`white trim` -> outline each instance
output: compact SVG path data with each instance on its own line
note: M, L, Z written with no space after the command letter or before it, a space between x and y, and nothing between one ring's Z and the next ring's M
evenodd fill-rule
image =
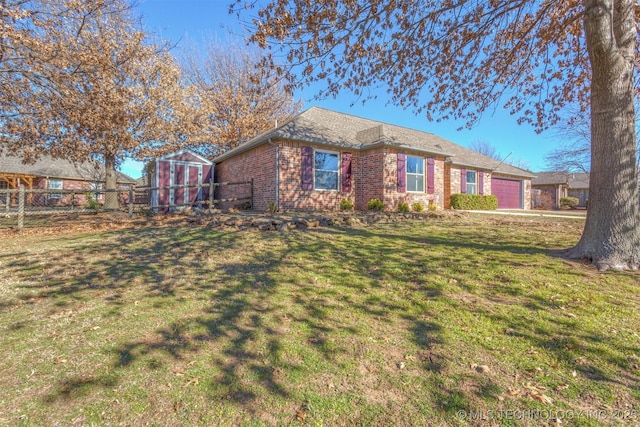
M172 159L172 157L184 154L188 154L193 156L197 158L207 165L212 164L211 161L196 153L192 151L187 149L183 149L166 155L159 158L155 160L162 160L174 162L197 163L192 161L176 160Z
M405 180L406 192L408 193L421 194L426 192L426 186L427 188L426 181L426 160L424 157L406 154L405 155ZM420 176L420 173L408 173L408 161L409 157L417 158L422 160L422 170L423 168L422 175L423 180L422 181L422 190L418 190L414 191L408 189L408 175L416 176Z
M465 174L466 190L466 194L478 195L479 194L478 189L478 171L474 170L466 170ZM475 180L471 183L474 187L475 191L472 193L469 192L469 187L470 181L467 179L469 172L474 173Z
M341 183L341 157L340 152L326 150L320 149L313 149L313 190L318 191L336 191L336 192L340 191ZM333 189L329 189L319 188L316 187L316 177L315 156L317 152L331 154L337 156L337 188ZM323 170L325 171L334 172L329 170Z
M48 178L47 181L47 189L50 190L63 190L64 188L63 179L56 179ZM58 193L48 192L48 197L52 199L61 199L62 197L62 193ZM60 183L60 187L58 188L51 188L51 181L59 181Z

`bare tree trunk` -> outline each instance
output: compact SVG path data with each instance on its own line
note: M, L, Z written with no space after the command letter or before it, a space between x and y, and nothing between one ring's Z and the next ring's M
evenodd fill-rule
M105 155L105 186L106 190L113 190L117 189L117 174L115 166L116 166L116 159L114 154ZM104 209L115 209L119 208L118 197L116 192L110 191L112 192L106 192L105 197Z
M636 32L633 16L634 0L585 0L585 28L592 71L591 104L591 167L589 197L589 211L581 240L570 252L571 257L591 259L598 269L637 269L640 265L640 208L637 175L634 100L634 67Z

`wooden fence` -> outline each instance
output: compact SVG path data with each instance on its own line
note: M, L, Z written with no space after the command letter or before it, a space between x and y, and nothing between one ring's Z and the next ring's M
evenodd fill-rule
M63 214L76 214L117 211L126 213L131 219L135 213L144 212L169 212L180 209L197 207L205 209L228 205L241 204L244 208L251 209L253 205L253 180L249 181L214 183L198 185L188 185L164 187L134 187L111 190L101 189L66 190L62 189L26 189L23 185L18 189L0 189L0 227L16 227L20 230L24 227L25 216L47 216ZM186 200L181 203L153 203L159 199L153 196L163 191L176 191L196 190L197 197ZM246 196L233 198L216 198L217 190L221 187L247 185ZM109 199L111 203L104 203Z

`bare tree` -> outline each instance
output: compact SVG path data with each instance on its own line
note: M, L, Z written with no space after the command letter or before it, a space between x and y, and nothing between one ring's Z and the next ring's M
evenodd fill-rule
M530 164L524 159L511 157L512 153L511 152L506 155L502 155L492 144L484 140L479 139L472 141L469 147L472 150L491 158L521 169L530 170Z
M116 166L125 155L144 157L168 144L179 145L187 133L189 121L187 93L181 87L179 70L165 48L150 42L131 12L130 5L124 0L86 0L71 2L32 0L12 3L11 16L3 19L3 25L10 30L2 45L5 52L10 52L10 56L3 55L0 72L1 84L9 90L2 95L3 114L1 133L11 137L6 148L21 153L26 161L31 161L43 153L79 162L97 158L104 162L107 189L116 189ZM106 197L105 207L116 207L116 197Z
M472 141L469 147L470 149L493 159L499 160L503 160L503 156L499 153L495 146L488 142L484 140L480 139L475 139L477 140Z
M577 172L590 173L591 150L590 136L590 121L588 113L580 110L577 106L573 105L568 107L565 116L567 119L560 122L554 127L556 131L556 138L559 146L545 155L548 170L565 170L571 172ZM635 113L636 133L636 145L638 148L637 164L640 165L640 136L638 125L640 122L640 110L638 107L638 99L636 99Z
M201 44L207 48L203 51L193 44L186 48L180 62L185 78L189 85L195 88L200 126L200 130L192 135L188 144L210 157L214 157L289 119L301 111L302 102L295 102L290 92L286 90L274 70L262 66L263 55L257 49L244 47L234 42L223 44L209 38Z
M569 253L573 257L591 259L598 268L640 268L640 209L636 168L636 150L634 128L634 97L639 94L634 75L640 65L637 42L640 11L636 0L494 0L447 0L432 2L413 0L390 2L385 0L351 1L318 0L311 2L292 0L272 0L251 19L253 42L272 49L271 64L289 76L293 84L323 81L327 86L319 95L336 95L348 87L358 96L374 86L386 86L393 102L438 119L462 118L472 125L484 110L499 103L519 117L519 122L532 123L539 131L557 123L565 105L575 101L590 111L591 154L590 211L581 240ZM237 0L235 11L245 10L245 2ZM288 65L277 67L280 59L286 59Z

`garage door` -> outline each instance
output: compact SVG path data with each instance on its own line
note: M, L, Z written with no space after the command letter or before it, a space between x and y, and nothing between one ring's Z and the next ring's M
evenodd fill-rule
M501 178L491 178L491 194L497 196L498 200L498 209L518 209L522 208L522 196L521 192L522 190L521 180L512 180Z

